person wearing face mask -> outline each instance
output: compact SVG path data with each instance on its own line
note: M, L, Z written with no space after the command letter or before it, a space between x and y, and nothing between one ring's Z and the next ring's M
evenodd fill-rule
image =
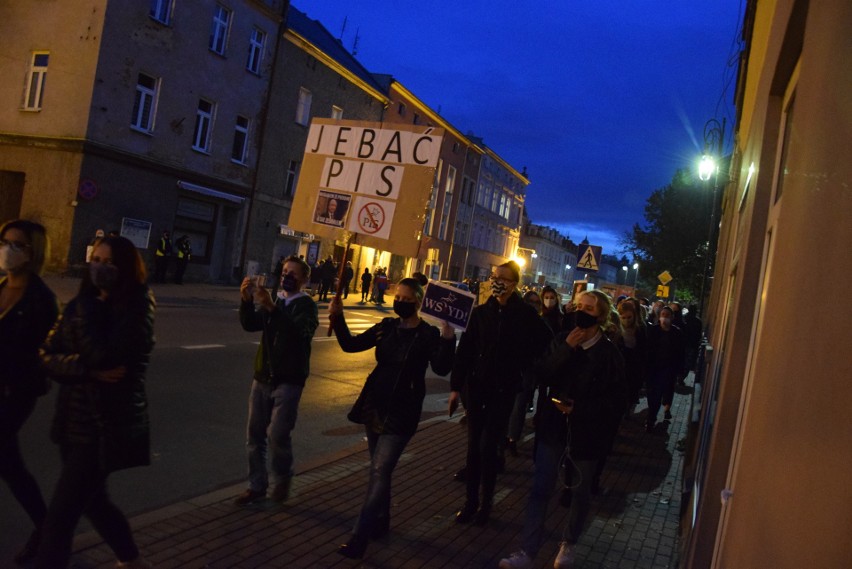
M449 416L457 409L463 391L467 417L466 501L456 514L455 521L461 524L473 522L479 525L486 525L490 517L500 459L515 398L522 388L524 372L529 369L536 357L546 349L552 334L534 308L524 302L516 292L520 277L520 269L516 263L510 261L497 267L490 280L491 294L487 301L473 309L467 329L461 337L451 377L451 391L448 404Z
M132 242L122 237L106 237L95 245L88 271L83 277L78 295L68 303L40 350L41 360L53 380L60 384L51 432L52 439L59 445L62 467L42 528L42 534L35 565L39 569L66 568L69 559L74 531L81 515L85 514L119 559L116 567L144 568L150 566L140 555L125 517L107 495L107 479L110 473L123 469L151 464L145 376L153 346L154 298L146 284L144 263Z
M239 312L241 327L248 332L263 331L254 362L254 370L249 402L246 442L249 469L248 488L234 500L235 505L243 506L265 499L270 480L274 486L269 498L276 503L288 500L293 473L292 431L295 427L298 407L304 386L310 372L311 341L318 324L318 308L312 297L301 291L310 278L310 268L305 261L295 256L289 256L282 267L281 290L275 300L265 288L255 283L251 277L245 277L240 286L241 302Z
M648 413L646 420L646 432L652 432L656 423L659 410L662 403L664 410L664 419L668 422L672 417L670 409L673 400L675 383L678 376L682 370L685 357L685 345L683 333L678 327L673 324L673 314L671 308L664 306L659 310L659 323L650 327L648 331L648 387L647 391Z
M536 425L535 470L525 515L521 549L498 562L501 569L531 568L541 546L548 503L559 475L564 457L570 476L565 485L573 491L563 535L566 539L561 543L554 567L564 569L573 565L574 546L583 532L589 508L592 482L599 461L610 447L610 427L613 417L619 417L623 412L626 389L623 360L617 348L604 332L612 313L611 301L607 295L597 290L579 292L575 300L575 327L556 336L547 353L535 366L542 380L540 402Z
M19 563L30 561L35 555L40 533L38 529L44 520L46 505L38 484L24 463L18 439L18 433L34 409L38 398L47 392L49 385L48 379L39 364L38 349L58 316L57 298L39 276L46 257L47 239L44 226L27 220L13 220L0 226L0 269L5 275L0 278L0 393L0 476L30 518L35 528L27 542L14 558Z
M398 318L387 318L360 334L352 336L345 321L341 298L336 295L329 306L329 316L340 347L347 353L361 352L375 347L376 366L369 375L348 417L353 422L364 425L371 463L367 494L350 540L339 548L339 553L350 558L362 558L369 540L383 536L389 531L391 478L395 465L418 426L425 394L425 376L428 365L437 375L445 375L452 369L455 346L455 336L452 327L445 322L440 331L420 318L419 311L425 292L417 279L405 278L396 285L393 308Z

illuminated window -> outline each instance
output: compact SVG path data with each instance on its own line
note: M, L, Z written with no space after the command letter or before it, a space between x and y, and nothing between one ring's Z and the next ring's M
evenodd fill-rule
M331 118L334 119L339 120L343 118L343 109L335 105L332 108Z
M312 99L312 95L310 91L300 87L299 97L295 121L300 124L306 126L308 125L310 119L310 115Z

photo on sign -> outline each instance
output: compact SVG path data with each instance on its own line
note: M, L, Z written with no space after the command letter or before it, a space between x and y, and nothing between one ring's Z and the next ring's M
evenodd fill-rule
M342 194L323 191L319 191L314 214L314 222L325 225L341 228L344 226L350 204L351 196L347 194Z

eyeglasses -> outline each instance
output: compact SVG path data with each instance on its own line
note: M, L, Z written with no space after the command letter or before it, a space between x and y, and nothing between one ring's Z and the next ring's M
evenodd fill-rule
M11 250L17 252L21 252L28 248L32 248L30 244L18 241L11 241L3 239L0 239L0 247L4 247L8 246Z
M495 282L500 282L504 284L512 284L516 282L518 282L512 279L510 279L498 277L495 275L491 275L489 278L490 281Z

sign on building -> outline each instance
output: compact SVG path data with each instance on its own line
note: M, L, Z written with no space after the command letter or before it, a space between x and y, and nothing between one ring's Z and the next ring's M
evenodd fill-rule
M442 284L435 281L430 281L425 290L424 297L420 313L446 322L456 329L465 330L467 326L477 298L472 294L452 286Z
M300 231L334 239L343 238L342 229L358 235L357 244L390 251L403 256L414 257L418 252L419 240L432 187L443 135L442 129L427 126L326 119L314 119L310 127L298 183L288 224Z

